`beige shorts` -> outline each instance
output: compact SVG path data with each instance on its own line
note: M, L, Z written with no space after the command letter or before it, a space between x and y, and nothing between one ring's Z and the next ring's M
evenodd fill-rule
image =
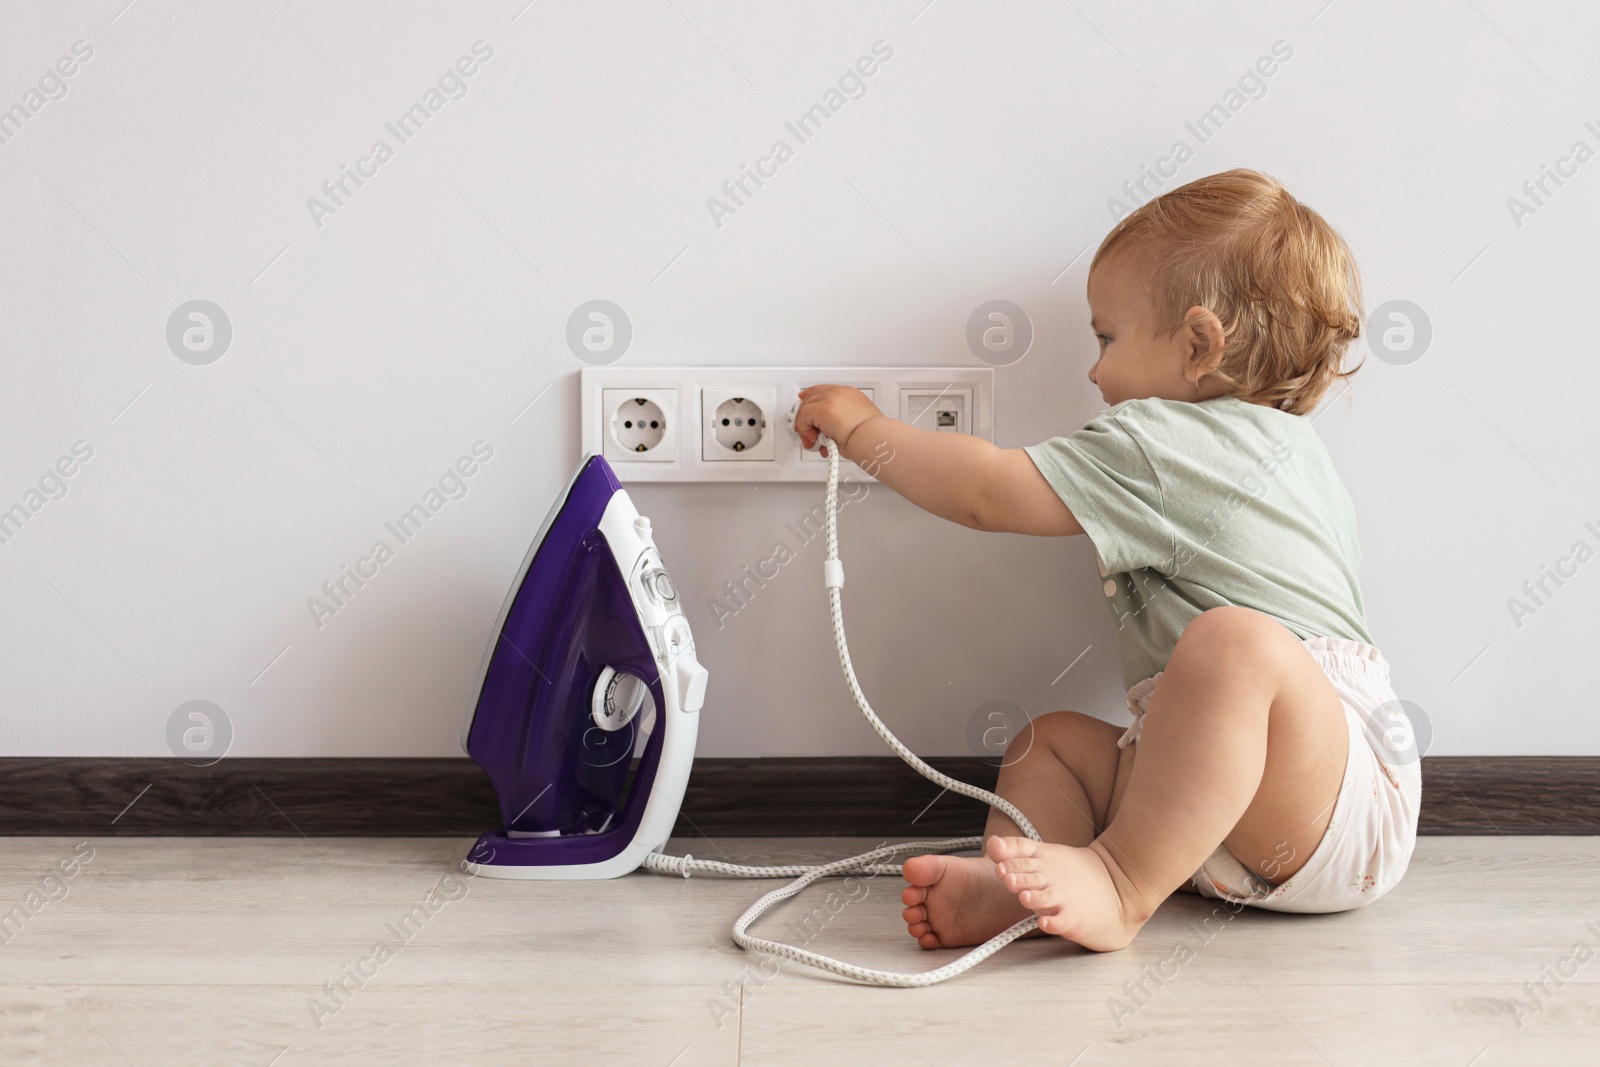
M1374 902L1402 879L1414 847L1421 794L1420 764L1416 745L1403 743L1414 736L1406 713L1390 685L1388 664L1376 648L1358 641L1315 636L1302 642L1337 690L1346 712L1349 746L1342 784L1325 834L1303 866L1285 883L1276 886L1246 867L1221 844L1193 877L1193 887L1204 896L1276 911L1318 913L1348 910ZM1136 720L1118 742L1120 748L1138 740L1146 706L1162 675L1158 674L1131 687L1125 700Z

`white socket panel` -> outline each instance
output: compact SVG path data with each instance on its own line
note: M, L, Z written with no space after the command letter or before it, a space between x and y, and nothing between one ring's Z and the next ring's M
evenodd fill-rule
M929 430L969 433L992 441L993 368L847 367L707 367L663 368L610 366L586 368L581 371L581 445L585 453L603 454L623 481L738 482L781 481L824 482L828 463L819 454L805 451L792 426L800 389L815 384L840 384L859 388L887 415ZM645 415L646 427L625 427L629 415ZM847 461L845 471L860 480L868 475ZM760 419L756 428L748 425L753 406ZM649 426L657 409L665 425ZM659 429L660 442L650 444Z

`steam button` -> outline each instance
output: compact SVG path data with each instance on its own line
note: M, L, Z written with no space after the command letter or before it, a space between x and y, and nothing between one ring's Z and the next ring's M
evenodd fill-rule
M663 600L668 601L676 600L676 592L674 587L665 571L657 571L655 578L655 589Z
M669 618L664 627L666 654L670 657L676 657L692 648L692 638L687 621L681 614L675 614Z
M708 675L707 669L701 666L692 654L684 654L677 659L673 669L677 686L679 709L686 713L696 713L703 707Z

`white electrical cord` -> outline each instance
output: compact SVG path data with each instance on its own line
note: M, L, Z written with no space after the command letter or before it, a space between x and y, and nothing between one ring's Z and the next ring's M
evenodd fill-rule
M1038 926L1036 917L1025 918L948 965L924 972L902 973L859 967L805 949L749 935L748 927L774 904L794 896L821 878L853 874L901 874L900 864L882 862L903 853L946 853L982 847L983 837L966 837L884 846L856 856L821 865L749 866L653 853L646 857L642 866L654 872L677 874L705 873L747 878L794 877L793 882L760 898L733 925L733 939L745 950L761 951L872 985L907 987L929 986L959 975ZM842 615L841 592L844 580L837 539L838 450L832 440L822 436L817 443L828 450L829 473L826 500L827 558L824 565L837 650L845 679L861 712L890 748L923 776L943 788L982 801L1009 816L1029 839L1042 840L1032 824L1015 806L992 792L958 781L932 768L901 743L873 711L857 680L848 651Z

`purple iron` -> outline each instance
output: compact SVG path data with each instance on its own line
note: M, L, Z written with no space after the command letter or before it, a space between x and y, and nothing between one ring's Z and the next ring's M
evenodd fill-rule
M628 874L664 845L672 831L692 766L708 671L696 659L691 631L653 541L649 518L641 517L604 457L589 454L552 508L530 549L501 612L482 668L478 701L462 732L463 749L486 772L497 793L503 825L482 835L466 858L472 874L527 879L598 879Z

